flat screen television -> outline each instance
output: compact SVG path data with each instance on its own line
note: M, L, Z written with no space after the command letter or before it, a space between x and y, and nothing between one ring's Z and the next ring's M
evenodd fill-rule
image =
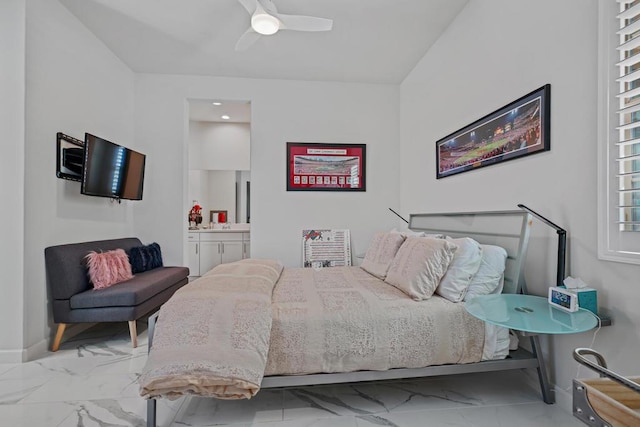
M146 156L140 153L88 133L85 133L85 139L81 186L81 193L86 195L106 197L117 199L142 200Z

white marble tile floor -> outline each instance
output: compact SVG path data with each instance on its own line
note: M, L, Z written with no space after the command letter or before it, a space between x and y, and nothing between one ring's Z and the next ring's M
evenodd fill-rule
M226 425L237 427L356 427L379 426L407 427L440 426L471 426L484 427L505 426L532 427L547 426L578 427L584 425L558 405L547 405L542 402L539 391L528 386L523 372L514 371L407 380L264 390L249 401L228 401L190 397L174 401L158 400L158 427L180 426L195 427ZM85 427L146 426L146 401L139 397L137 379L146 361L147 341L146 325L139 321L139 348L131 349L126 323L98 325L63 343L58 353L49 353L40 359L21 364L0 364L0 425L34 427Z

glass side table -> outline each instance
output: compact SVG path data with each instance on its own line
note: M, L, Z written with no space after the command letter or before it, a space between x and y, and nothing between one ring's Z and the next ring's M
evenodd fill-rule
M550 305L545 297L516 294L498 294L496 295L485 295L476 297L465 303L465 308L471 315L489 323L524 332L540 334L567 334L583 332L593 329L598 323L596 316L588 310L580 309L575 312L567 312Z
M523 332L530 337L533 355L538 361L537 369L544 402L549 403L555 403L555 398L549 382L544 361L542 355L538 334L567 334L584 332L592 329L598 325L598 318L588 310L580 309L576 312L567 312L550 305L546 298L537 296L516 294L480 295L464 303L468 313L481 320L503 327Z

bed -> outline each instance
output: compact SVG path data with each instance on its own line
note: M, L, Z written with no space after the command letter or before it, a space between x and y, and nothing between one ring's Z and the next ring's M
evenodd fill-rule
M529 368L537 369L544 402L554 403L536 335L531 337L532 353L521 348L508 352L508 331L500 331L469 315L462 304L436 295L418 302L414 290L390 285L393 265L384 281L374 275L375 268L365 271L359 267L322 269L283 268L274 260L247 260L243 262L220 266L182 289L149 320L149 358L140 379L141 394L148 399L147 426L156 426L156 398L174 399L184 395L211 396L224 399L250 398L261 389L335 383L356 382ZM507 257L501 284L503 294L525 292L524 266L531 223L531 216L523 211L411 214L409 229L433 237L448 236L456 241L469 238L480 244L503 248Z

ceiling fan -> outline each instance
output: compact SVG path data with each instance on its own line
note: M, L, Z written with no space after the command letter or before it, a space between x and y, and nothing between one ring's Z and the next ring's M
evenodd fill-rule
M311 31L330 31L332 28L333 20L329 19L309 16L280 14L271 0L238 0L242 5L251 15L251 26L240 38L235 47L236 52L245 50L249 47L263 35L271 35L280 30Z

